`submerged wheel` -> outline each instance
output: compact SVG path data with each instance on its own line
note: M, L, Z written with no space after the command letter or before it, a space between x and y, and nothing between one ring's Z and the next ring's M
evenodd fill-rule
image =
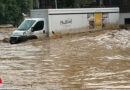
M11 37L9 41L11 45L12 44L16 44L18 42L17 38Z

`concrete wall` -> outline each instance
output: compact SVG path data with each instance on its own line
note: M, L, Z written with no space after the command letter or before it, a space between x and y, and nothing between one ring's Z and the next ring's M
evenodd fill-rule
M120 13L120 17L119 22L120 20L120 25L124 25L125 23L125 18L130 18L130 13Z
M108 20L109 18L109 23L112 24L117 24L118 26L119 22L119 13L109 13L109 17Z

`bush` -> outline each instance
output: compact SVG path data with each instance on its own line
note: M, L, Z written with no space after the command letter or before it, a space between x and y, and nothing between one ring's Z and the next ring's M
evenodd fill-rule
M28 13L31 8L32 8L33 4L32 5L33 0L1 0L0 3L0 9L1 7L0 14L0 24L11 24L15 27L19 25L23 19L23 17L22 13Z

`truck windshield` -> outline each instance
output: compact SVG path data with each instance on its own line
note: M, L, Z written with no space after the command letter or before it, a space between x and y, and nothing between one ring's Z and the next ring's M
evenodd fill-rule
M20 26L19 25L18 30L20 30L24 31L29 29L29 27L30 29L33 24L34 24L35 20L24 20Z

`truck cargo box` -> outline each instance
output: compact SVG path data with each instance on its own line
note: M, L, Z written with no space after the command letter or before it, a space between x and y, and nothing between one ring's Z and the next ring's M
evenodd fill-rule
M50 37L51 36L54 34L59 33L61 34L72 33L84 32L89 30L93 30L105 28L115 27L119 25L119 8L117 7L113 8L84 8L68 9L39 9L31 10L30 15L31 18L45 18L45 19L47 23L47 31Z

